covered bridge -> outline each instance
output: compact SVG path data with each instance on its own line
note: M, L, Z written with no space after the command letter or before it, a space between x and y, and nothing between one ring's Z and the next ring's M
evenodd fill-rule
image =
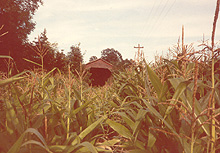
M105 82L111 77L112 73L111 70L112 72L113 65L106 61L100 58L101 59L98 59L88 63L85 65L85 69L87 69L91 74L90 79L93 87L94 86L101 86L105 85Z

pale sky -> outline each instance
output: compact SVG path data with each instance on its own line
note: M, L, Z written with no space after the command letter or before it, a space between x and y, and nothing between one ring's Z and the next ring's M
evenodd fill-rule
M175 46L182 32L182 24L185 28L185 44L194 43L195 48L203 38L203 33L206 39L210 40L216 4L216 0L44 0L44 5L39 8L34 17L34 21L36 21L36 28L29 37L31 41L46 29L48 38L51 43L58 43L59 50L64 49L65 53L70 51L70 46L80 43L82 53L85 53L84 58L84 63L88 62L91 56L96 56L99 58L101 55L101 51L107 48L113 48L122 54L123 59L134 59L135 53L138 50L133 47L139 45L144 46L143 51L147 60L150 61L154 60L154 56L157 54L162 55L167 53L169 47ZM216 41L220 40L220 22L218 20L216 32Z

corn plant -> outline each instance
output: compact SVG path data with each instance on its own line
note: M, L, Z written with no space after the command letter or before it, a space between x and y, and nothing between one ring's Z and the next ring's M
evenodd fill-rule
M3 94L8 96L1 97L6 106L1 122L2 123L1 132L3 132L2 136L6 137L6 136L10 135L9 139L7 139L7 146L2 146L1 150L12 152L21 152L26 151L37 152L41 149L41 152L74 152L86 150L88 151L97 152L97 149L106 150L102 148L95 148L95 140L99 137L95 136L99 133L103 134L100 130L94 131L97 127L101 128L100 125L107 117L106 115L95 117L93 109L89 109L88 105L92 104L96 96L91 99L85 96L89 94L87 89L85 90L88 86L84 83L83 78L79 73L79 79L73 75L70 71L67 77L58 72L54 78L53 73L56 69L55 68L46 74L43 68L43 59L45 52L42 55L42 64L35 63L27 59L25 60L41 66L41 72L26 71L12 77L0 80L0 84L2 88ZM37 140L33 134L40 138L41 142ZM39 46L38 53L42 52Z
M72 70L70 64L67 72L61 73L56 67L47 73L44 69L44 57L49 50L39 42L39 46L31 49L41 58L41 63L36 63L25 58L25 60L40 67L40 70L24 71L13 76L11 72L14 68L12 64L8 64L9 69L7 74L1 72L0 79L0 104L1 108L0 129L0 148L1 152L84 152L91 152L95 153L100 152L147 152L151 153L160 152L174 153L179 152L189 153L200 152L220 152L220 138L219 140L220 126L219 120L220 114L220 77L217 65L219 61L219 48L215 49L214 40L215 28L218 16L218 7L216 7L216 12L214 20L212 38L212 45L202 44L203 49L196 51L191 44L186 46L182 37L182 45L178 42L177 46L173 47L172 51L173 55L168 58L158 57L155 63L148 64L144 59L126 69L113 74L113 82L102 87L92 87L87 83L88 73L84 70L82 64L79 71ZM0 56L0 58L8 59L8 63L12 63L13 59L9 56ZM216 5L219 6L219 0Z

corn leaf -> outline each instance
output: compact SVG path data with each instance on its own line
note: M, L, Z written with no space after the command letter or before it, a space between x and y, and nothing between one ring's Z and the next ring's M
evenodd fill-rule
M153 70L147 65L147 69L150 80L157 94L157 97L160 97L162 84L159 78Z
M87 142L84 142L79 144L75 147L86 147L88 150L89 151L93 153L98 153L96 149L91 143Z
M189 84L190 81L188 81L184 82L183 79L177 78L173 79L170 79L170 81L175 90L179 90L175 92L177 93L175 94L174 94L173 98L178 99L176 98L180 98L185 105L188 106L189 110L192 110L193 93L192 91L193 87L193 83ZM202 112L202 108L200 104L196 98L195 101L195 117L196 117ZM207 124L204 124L202 127L202 128L208 136L209 134L210 136L209 128ZM198 120L199 124L203 124L208 118L205 116L201 116ZM184 91L182 90L186 90L186 94L182 92Z
M140 130L141 126L141 122L144 117L145 119L145 116L148 111L144 110L145 109L140 109L136 117L133 131L133 136L137 135L137 134Z
M122 112L117 112L117 114L119 114L129 127L133 130L134 130L134 127L135 123L133 121L126 113Z
M92 124L89 126L79 134L80 141L81 140L84 138L92 131L100 124L107 118L106 114L105 116L103 116L96 121Z
M32 140L30 140L26 142L21 145L21 147L26 146L24 145L32 144L37 145L41 147L46 150L46 148L43 144L38 141Z
M145 104L148 108L151 113L152 113L158 118L163 121L166 126L175 134L178 135L171 125L166 122L161 115L149 102L144 99L142 99Z
M0 55L0 58L8 58L13 60L14 59L10 56Z
M156 139L154 135L149 132L148 139L148 145L147 145L149 148L153 147L153 146L155 143L157 139Z
M184 82L180 82L177 87L176 86L175 92L172 98L174 100L170 102L172 103L170 104L175 104L178 102L175 100L179 100L180 97L186 89L190 82L191 81L182 81ZM172 106L168 106L167 110L166 111L164 119L165 118L166 118L167 115L172 111L174 107ZM176 83L172 80L174 79L170 79L171 84L172 84Z
M125 126L121 124L116 122L109 119L107 119L106 122L109 126L121 135L126 138L131 139L132 138L132 134Z
M16 78L12 77L7 79L1 80L0 81L0 86L3 86L11 83L25 78L26 77L18 77Z
M70 116L74 116L75 115L80 111L82 110L91 103L92 103L94 98L91 100L89 100L76 109L72 110Z
M58 70L59 74L61 74L60 70L59 69L55 67L56 68L54 68L46 74L43 78L43 79L47 77L49 75L56 70Z
M21 131L21 126L20 126L18 118L15 111L10 102L6 101L7 112L6 113L6 118L8 123L7 128L10 129L18 129L16 130ZM10 133L11 133L15 132L10 130L9 129Z
M27 142L23 144L22 143L24 140L26 134L28 133L32 133L36 135L41 141L43 144L39 143L41 142L37 143L37 144L41 146L41 145L45 147L42 147L49 152L50 152L48 147L43 137L36 129L32 128L28 128L19 138L10 149L8 152L9 153L14 153L19 152L19 151L22 146L27 144ZM35 143L34 141L30 141L28 142L33 144L34 143L36 144L36 140Z
M35 62L27 59L25 58L23 58L24 60L31 63L39 66L42 67L42 65Z

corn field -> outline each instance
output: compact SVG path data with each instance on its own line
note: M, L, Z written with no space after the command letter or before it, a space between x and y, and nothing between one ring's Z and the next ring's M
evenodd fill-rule
M187 152L220 152L220 146L219 134L220 130L219 122L220 108L220 88L219 47L214 52L214 58L209 56L212 51L207 44L201 44L203 50L195 51L192 45L176 45L169 52L173 55L172 59L158 57L154 64L149 64L144 60L137 64L123 71L117 73L113 73L113 80L111 84L107 84L102 87L93 87L89 86L86 80L87 76L83 70L74 75L70 69L64 74L55 68L47 73L43 69L43 62L41 63L42 69L31 71L25 71L14 76L10 76L10 66L8 74L2 73L0 77L0 98L1 102L0 135L0 149L2 153L7 152L100 152L164 152L168 153ZM11 61L10 57L4 57Z
M82 152L90 152L95 153L99 152L146 153L215 153L220 152L220 49L214 41L215 28L218 16L216 12L213 27L211 44L208 42L202 42L198 50L191 45L178 44L170 49L169 57L165 57L157 56L154 63L147 63L145 59L135 64L124 70L113 73L113 78L111 82L102 87L93 87L88 85L88 73L82 69L74 74L69 65L68 72L61 72L56 67L49 72L44 71L44 60L47 50L41 46L32 49L41 57L41 63L35 63L25 58L25 60L39 66L39 69L24 71L15 75L11 75L12 69L16 69L16 64L10 56L0 56L0 60L6 59L8 66L8 73L0 73L0 153L40 153L55 152L59 153Z

